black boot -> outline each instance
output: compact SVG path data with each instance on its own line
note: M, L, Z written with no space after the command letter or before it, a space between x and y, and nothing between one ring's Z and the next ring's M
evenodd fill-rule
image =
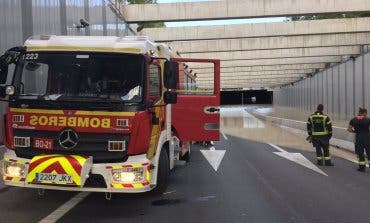
M180 152L179 160L180 160L184 161L189 162L190 158L189 150L188 152L187 150L185 154L181 154Z
M330 161L332 160L325 160L325 166L334 166L334 164Z
M357 170L361 172L365 172L366 166L362 165L361 164Z
M321 160L317 160L317 165L322 166L323 165L323 161Z

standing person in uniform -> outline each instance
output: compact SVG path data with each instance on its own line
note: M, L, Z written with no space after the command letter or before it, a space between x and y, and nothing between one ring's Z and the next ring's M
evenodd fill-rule
M369 134L370 120L367 116L367 109L363 108L360 108L359 111L358 116L357 116L351 120L347 129L349 132L356 133L355 147L355 151L358 157L358 162L359 166L358 171L364 172L365 170L366 165L364 151L365 149L368 158L368 162L370 165L370 138L369 140L370 135Z
M311 141L313 145L316 149L317 160L317 164L321 166L321 165L325 164L325 166L333 166L329 150L329 142L332 136L332 126L330 118L327 115L323 114L324 106L321 104L319 104L315 113L309 116L307 124L307 130ZM324 157L322 156L324 152ZM323 164L323 160L325 161Z

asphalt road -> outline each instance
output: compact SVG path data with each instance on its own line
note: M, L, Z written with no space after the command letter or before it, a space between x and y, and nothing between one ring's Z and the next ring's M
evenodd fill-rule
M171 174L170 184L166 194L159 196L154 196L149 194L127 195L113 195L112 200L106 201L103 193L91 193L60 218L58 222L171 222L322 222L370 222L369 214L370 200L370 171L363 173L357 172L355 164L345 159L334 157L335 167L319 167L328 177L280 156L273 152L280 152L268 144L228 135L214 144L215 150L227 150L216 172L200 151L204 147L193 145L191 162L184 166L178 166ZM38 196L37 190L33 190L0 186L0 218L7 222L37 222L44 218L74 197L78 193L47 191L44 196ZM298 148L292 148L280 147L288 152L300 153L310 161L315 163L315 154L311 151L303 151Z

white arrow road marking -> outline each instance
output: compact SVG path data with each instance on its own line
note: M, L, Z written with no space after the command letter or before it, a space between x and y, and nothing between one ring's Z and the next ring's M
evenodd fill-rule
M216 171L216 173L224 156L226 152L226 150L216 150L213 146L208 150L200 150L200 151L213 168Z
M279 151L280 152L275 152L273 153L287 159L296 163L312 170L325 176L329 176L328 175L311 162L300 153L290 153L279 147L273 144L268 144L271 146Z

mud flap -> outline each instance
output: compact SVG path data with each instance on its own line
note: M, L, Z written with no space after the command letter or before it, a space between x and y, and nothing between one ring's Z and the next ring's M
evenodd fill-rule
M92 157L73 155L42 155L40 156L36 156L30 161L27 177L27 182L35 184L44 184L73 186L77 186L82 187L88 177L90 171L92 167Z

